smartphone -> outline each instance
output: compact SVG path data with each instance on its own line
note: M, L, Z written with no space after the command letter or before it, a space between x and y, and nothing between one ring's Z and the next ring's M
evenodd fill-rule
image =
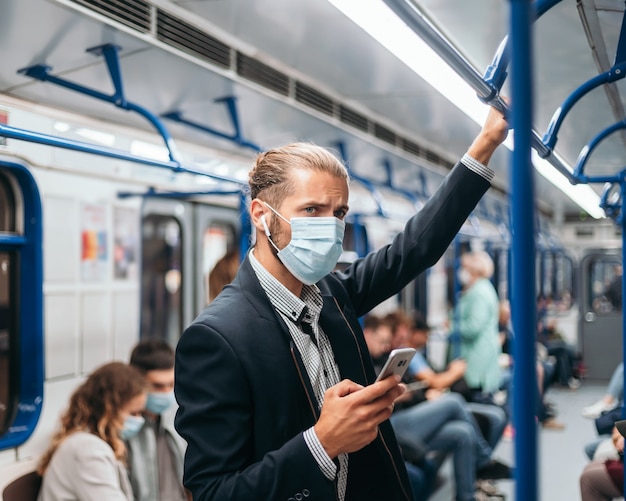
M392 350L386 362L376 380L377 382L388 377L393 374L398 375L402 377L408 368L409 364L414 355L416 350L412 348L400 348Z

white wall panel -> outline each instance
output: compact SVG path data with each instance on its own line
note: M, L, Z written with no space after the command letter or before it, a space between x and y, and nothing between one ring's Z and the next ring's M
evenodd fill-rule
M45 196L43 210L44 216L44 280L49 283L76 282L79 258L78 253L79 249L78 234L77 205L73 200L52 196Z
M46 294L45 301L45 375L47 380L54 378L73 375L77 373L78 347L78 324L77 320L78 310L78 303L74 292L65 294Z
M112 317L114 344L114 358L120 360L127 361L134 346L139 340L139 290L115 292L113 298L113 313Z
M44 395L42 411L38 424L35 431L27 441L17 449L17 455L19 460L26 460L32 458L38 458L48 447L52 434L57 430L60 416L65 410L69 402L69 397L77 386L83 382L84 378L74 378L45 383L44 388Z
M110 361L112 352L111 325L110 318L111 314L109 294L105 293L92 292L83 294L81 301L81 326L82 358L81 371L85 374L89 373L94 369L106 362Z

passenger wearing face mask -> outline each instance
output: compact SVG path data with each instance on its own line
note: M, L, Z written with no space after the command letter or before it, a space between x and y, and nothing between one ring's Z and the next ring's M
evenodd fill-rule
M71 397L68 408L61 417L60 428L52 438L50 447L42 457L37 472L44 477L37 501L101 501L133 501L133 496L125 467L127 451L123 439L137 432L143 423L142 413L146 400L146 383L141 373L135 368L119 362L114 362L105 365L94 371L75 391Z
M240 266L235 278L184 332L177 346L175 390L179 407L175 426L188 443L185 459L185 485L193 494L194 501L221 500L392 501L414 499L407 473L389 421L394 401L406 390L393 375L378 383L358 318L401 290L440 257L488 187L493 172L485 165L507 134L508 125L500 113L492 109L483 128L465 156L442 183L437 193L389 244L350 264L344 271L333 271L341 253L349 196L349 177L345 166L329 150L307 143L296 143L262 152L249 175L250 195L249 216L257 241Z
M458 276L463 288L462 294L457 304L454 319L457 323L453 328L460 336L460 357L466 362L465 379L472 391L472 400L481 403L493 403L492 394L499 388L501 380L501 371L498 361L501 351L501 345L499 337L499 302L496 290L489 279L493 273L493 261L485 251L474 251L463 255Z
M128 464L129 477L133 488L135 501L184 501L186 496L182 483L184 455L186 444L174 428L174 419L177 407L174 396L174 352L167 342L155 339L147 339L139 342L132 351L129 363L143 374L148 386L148 392L146 404L143 414L144 421L135 435L126 439L129 453Z

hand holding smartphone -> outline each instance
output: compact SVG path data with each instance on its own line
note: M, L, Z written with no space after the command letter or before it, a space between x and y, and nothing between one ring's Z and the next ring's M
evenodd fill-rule
M386 378L393 374L402 377L408 368L409 363L415 354L416 350L412 348L401 348L392 350L386 362L378 376L376 382Z

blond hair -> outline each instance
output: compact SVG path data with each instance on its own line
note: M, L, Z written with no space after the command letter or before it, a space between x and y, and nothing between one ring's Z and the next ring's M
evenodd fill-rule
M343 163L328 150L312 143L296 142L282 147L274 148L259 154L256 160L255 165L249 174L249 182L251 199L260 198L274 207L279 208L284 198L291 194L294 188L291 172L296 169L304 168L318 171L327 172L337 177L348 181L349 177L347 170Z

